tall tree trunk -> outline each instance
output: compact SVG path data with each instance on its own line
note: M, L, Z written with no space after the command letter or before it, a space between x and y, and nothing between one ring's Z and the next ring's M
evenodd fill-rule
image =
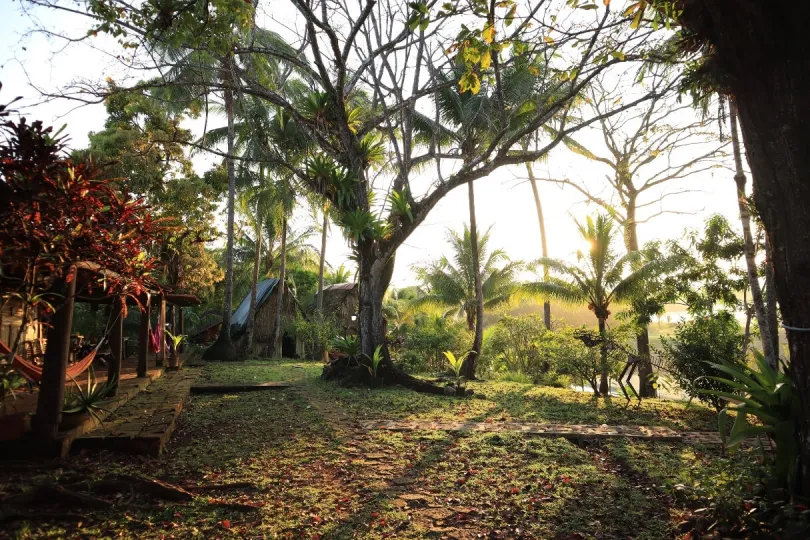
M468 184L470 225L471 253L474 276L475 300L475 325L473 346L470 353L464 360L460 374L469 379L475 379L477 360L481 352L483 337L483 295L480 264L480 260L474 191L474 182L470 181Z
M260 268L262 241L261 218L257 215L257 223L253 266L252 283L249 309L246 327L246 354L250 356L255 354L255 327L256 305L258 280L260 272Z
M323 210L323 218L321 244L318 280L318 285L316 301L316 310L319 315L323 315L323 294L324 286L325 264L325 255L327 242L328 218L328 207L325 203Z
M743 233L744 245L744 257L746 262L748 281L755 313L761 336L763 353L769 365L776 368L778 363L773 347L773 343L771 338L772 332L766 313L765 305L759 280L754 242L751 227L751 219L746 194L746 178L743 168L737 124L737 109L734 100L730 98L730 117L732 144L735 163L735 174L734 178L736 185L738 204Z
M533 171L533 167L529 161L525 164L533 193L539 225L541 242L541 249L542 257L547 258L548 254L546 231L545 227L543 211L536 180ZM549 300L545 300L543 306L544 322L545 328L551 330L551 306ZM543 277L544 281L548 281L549 275L549 270L546 264L543 267Z
M282 316L286 279L286 260L287 222L286 214L282 219L280 265L277 301L274 317L274 327L272 343L273 343L273 357L282 357L282 334L281 330Z
M654 398L658 395L653 383L654 374L652 368L648 326L648 322L644 321L636 338L637 344L637 353L640 359L638 367L639 387L639 395L643 398ZM636 214L637 210L635 194L627 198L626 207L626 218L623 223L626 248L628 252L638 252L640 248L638 243Z
M609 384L608 359L608 351L606 342L603 338L603 342L600 346L600 369L601 371L599 389L599 393L605 396L609 394L610 389ZM603 318L598 318L598 324L599 332L601 337L605 338L607 334L606 331L606 320Z
M810 130L810 77L810 41L806 39L807 23L810 18L810 3L785 0L713 0L685 3L681 19L696 35L709 41L713 47L714 57L712 65L717 71L717 80L727 81L729 93L736 99L748 161L752 170L754 200L771 244L778 302L787 333L791 362L791 372L800 405L794 415L797 439L800 446L794 489L799 495L810 496L810 211Z
M766 302L766 316L769 322L769 326L772 332L771 336L772 346L778 363L780 356L781 349L780 342L780 329L778 321L777 300L777 296L772 258L772 251L769 243L766 238L765 245L766 257L764 265L765 271L765 289L764 293Z
M227 119L227 151L226 164L228 180L227 217L227 239L225 259L226 270L222 324L218 338L202 355L203 360L235 361L236 357L236 352L232 342L230 332L232 313L233 279L234 212L236 187L235 182L235 171L233 155L235 148L234 109L234 96L232 90L224 90L224 102ZM223 69L228 77L232 71L232 58L228 57Z

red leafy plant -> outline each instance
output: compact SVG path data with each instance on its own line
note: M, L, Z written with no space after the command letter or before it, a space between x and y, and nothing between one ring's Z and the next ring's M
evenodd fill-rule
M105 178L103 170L92 162L75 163L66 155L66 138L38 121L29 123L23 118L18 121L8 120L8 111L0 109L0 202L0 282L0 291L6 299L15 297L24 300L24 321L29 312L55 311L64 299L61 285L76 279L76 267L90 269L93 277L84 284L81 295L100 290L107 294L126 295L136 299L146 290L158 288L153 275L157 262L146 253L154 238L167 230L161 220L153 219L143 199L133 197L117 179Z

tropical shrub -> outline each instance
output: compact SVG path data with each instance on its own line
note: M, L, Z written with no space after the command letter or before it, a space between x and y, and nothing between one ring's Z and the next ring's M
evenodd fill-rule
M294 337L304 345L304 356L315 359L322 359L325 351L327 350L330 342L340 331L337 322L331 317L316 317L310 320L298 314L295 318L291 318L285 321L284 326L284 332Z
M422 317L402 331L402 343L395 352L395 360L408 372L433 372L444 371L447 367L446 360L441 351L452 350L467 350L472 342L472 336L463 323L443 318Z
M673 378L688 396L701 400L719 410L723 408L723 399L712 392L732 392L735 388L716 378L724 376L722 371L717 369L717 364L743 367L744 336L739 325L732 314L725 311L678 323L673 338L662 337L663 354Z
M773 455L774 479L779 487L790 486L790 479L795 478L794 470L799 449L794 433L794 415L801 411L788 366L781 372L770 366L761 352L754 351L756 368L750 369L733 362L709 362L710 366L723 374L709 378L734 389L733 391L707 390L705 394L718 397L729 404L720 412L718 426L722 437L730 449L736 449L744 439L764 434L773 441L775 448ZM726 430L729 412L734 412L736 416L727 441ZM772 458L768 452L763 452L763 459L768 461ZM756 418L757 425L749 424L749 416Z
M488 369L491 374L502 374L506 372L524 374L536 382L542 376L548 373L552 368L554 333L546 330L542 316L533 315L516 317L505 316L487 333L482 354L487 360L481 363L480 369Z

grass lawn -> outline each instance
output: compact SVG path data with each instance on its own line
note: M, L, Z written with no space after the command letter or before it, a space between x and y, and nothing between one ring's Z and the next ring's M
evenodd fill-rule
M473 383L477 397L465 399L421 395L402 389L346 389L319 381L319 365L296 361L252 361L236 364L205 366L200 378L213 382L298 380L296 388L235 394L193 396L166 451L159 459L104 453L72 455L62 467L25 470L0 467L0 492L17 493L22 487L67 476L90 477L118 472L143 474L185 487L240 482L238 489L214 489L181 504L122 493L109 510L85 511L80 523L38 519L4 523L0 535L15 538L447 538L659 539L679 537L679 523L690 520L707 494L722 494L736 478L728 471L746 472L750 455L722 458L716 449L624 440L578 445L562 439L546 439L517 434L362 431L343 421L354 418L501 419L547 422L663 425L683 429L713 429L712 412L697 406L650 401L641 406L596 402L584 393L512 383Z

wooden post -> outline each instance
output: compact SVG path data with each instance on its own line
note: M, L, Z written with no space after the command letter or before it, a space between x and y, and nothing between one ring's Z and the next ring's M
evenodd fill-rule
M142 307L140 318L139 339L138 361L137 368L137 377L141 378L147 376L147 368L149 345L150 336L149 335L149 321L151 314L151 298L147 293L147 297Z
M61 282L63 286L54 289L64 295L65 300L52 317L52 325L48 332L48 344L45 355L42 376L37 404L36 414L32 422L33 430L38 437L47 440L54 440L58 433L58 427L61 420L65 392L66 372L70 353L72 324L74 307L77 276L77 270L74 266L69 272L72 277L69 283Z
M185 324L183 308L180 306L176 306L178 313L178 317L179 331L180 335L185 335ZM185 352L185 339L181 344L179 348L181 352Z
M157 354L156 365L160 367L164 366L166 363L166 337L165 333L166 327L166 300L165 295L160 295L159 300L159 317L158 321L160 341L159 349Z
M117 390L119 381L124 352L123 347L123 323L126 297L118 296L113 300L112 311L113 320L109 342L111 350L111 358L108 365L107 381L115 381L112 389L108 395L114 396Z

